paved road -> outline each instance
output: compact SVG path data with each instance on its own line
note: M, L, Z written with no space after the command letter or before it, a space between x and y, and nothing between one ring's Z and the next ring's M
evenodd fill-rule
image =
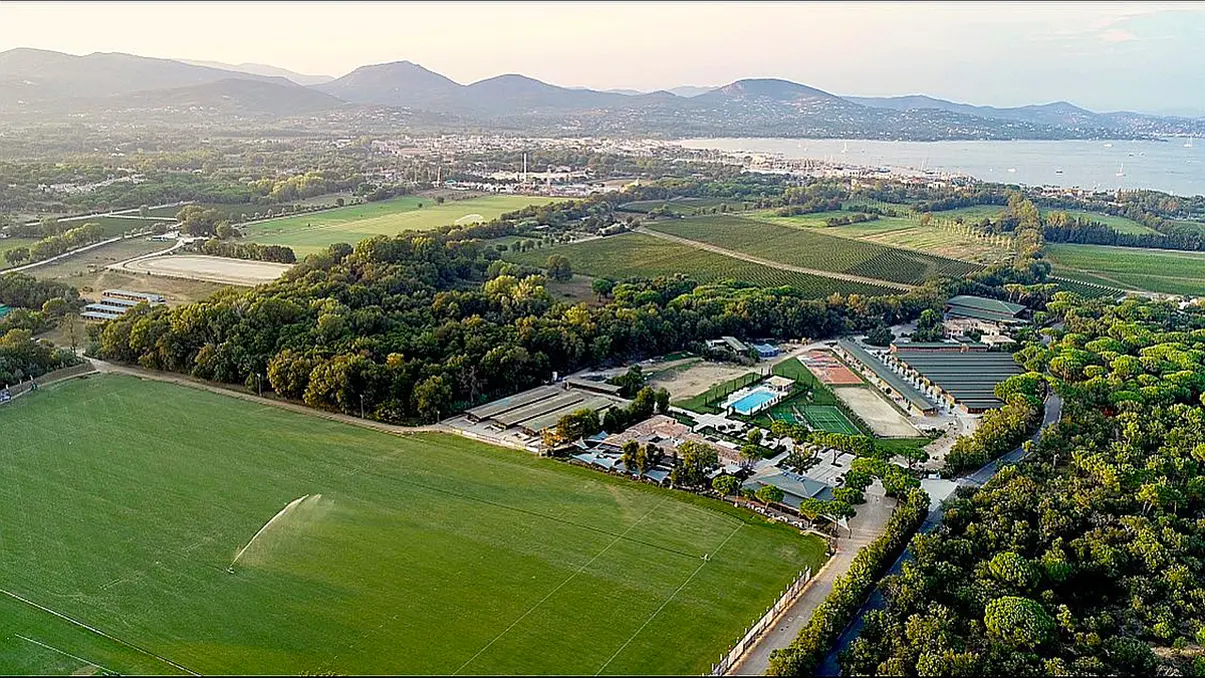
M633 230L643 234L709 251L729 257L754 263L773 268L835 279L857 282L883 287L888 287L905 291L914 289L914 286L877 279L848 274L801 267L770 260L713 245L652 230L645 227L638 227Z
M771 628L764 633L727 675L764 675L769 667L769 658L773 650L786 646L795 638L811 616L812 612L828 595L836 578L847 571L855 555L859 550L879 537L895 506L896 501L881 495L867 496L867 503L859 507L857 516L850 521L851 536L838 542L837 551L821 570L816 573L793 605L782 613Z
M840 676L840 669L837 659L859 635L864 624L865 614L870 611L880 609L886 605L880 587L876 586L870 597L859 610L852 622L842 633L816 672L817 676ZM980 487L1003 468L1026 458L1029 454L1022 445L959 480L959 485ZM1062 399L1052 391L1047 400L1042 425L1028 440L1036 441L1045 429L1059 420L1062 410ZM926 534L938 528L944 515L939 507L931 511L918 532ZM884 576L899 574L904 563L913 559L913 552L908 547L897 559Z

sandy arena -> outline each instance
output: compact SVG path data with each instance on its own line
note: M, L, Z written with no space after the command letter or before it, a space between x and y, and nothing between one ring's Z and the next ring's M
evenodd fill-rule
M206 281L233 285L252 286L273 281L292 267L288 264L198 255L167 255L144 258L115 264L109 268L136 274L146 274Z
M832 390L843 401L878 435L891 438L916 437L919 433L904 416L899 413L892 405L878 395L872 388L862 387L837 387Z

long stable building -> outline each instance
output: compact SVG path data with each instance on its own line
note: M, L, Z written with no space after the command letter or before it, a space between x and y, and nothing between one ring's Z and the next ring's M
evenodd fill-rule
M622 405L623 401L617 398L602 394L569 389L563 384L542 386L467 410L464 415L472 422L490 424L501 430L516 428L529 435L538 435L544 430L555 426L563 416L582 409L592 409L601 415L609 408Z
M101 322L118 318L124 315L140 303L147 303L153 306L165 303L166 299L161 294L134 292L116 289L110 289L102 291L102 297L99 302L86 305L84 310L80 315L84 320Z
M873 355L869 351L853 338L846 337L838 340L836 347L837 352L851 364L859 369L865 377L909 412L918 415L928 415L937 412L937 406L919 390L894 371L889 365Z
M1000 352L971 352L955 353L928 351L900 350L889 355L907 370L915 373L922 383L934 389L943 399L973 414L1002 406L1003 402L993 394L997 384L1011 376L1023 373L1023 369L1014 361L1012 354Z

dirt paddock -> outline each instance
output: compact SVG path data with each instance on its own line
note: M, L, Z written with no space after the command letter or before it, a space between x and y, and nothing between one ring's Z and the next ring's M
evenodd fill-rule
M885 437L898 438L919 436L919 432L912 426L910 422L889 403L875 392L873 388L863 387L835 387L833 392L872 428L875 434Z
M128 273L172 277L206 281L234 285L253 286L274 280L292 267L288 264L198 255L167 255L133 260L110 267Z

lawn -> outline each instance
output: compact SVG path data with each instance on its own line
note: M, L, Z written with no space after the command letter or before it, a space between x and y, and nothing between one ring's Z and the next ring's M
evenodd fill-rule
M340 674L537 674L704 673L800 570L823 563L823 542L726 504L443 434L394 436L181 386L109 375L51 385L0 408L0 471L6 491L0 510L4 546L0 560L0 671L69 674L96 666L123 673L287 674L329 672Z
M503 254L506 259L534 266L544 266L550 254L561 254L567 257L576 272L616 280L632 277L657 277L681 273L703 284L732 280L764 287L790 286L814 298L823 298L835 292L844 294L883 295L898 292L891 288L779 269L747 261L638 233L626 233L620 235L532 250L524 253L507 252Z
M535 196L507 195L491 195L448 201L438 206L431 197L409 196L251 223L241 227L248 241L289 246L300 256L324 249L331 244L342 242L352 244L374 235L395 235L406 230L432 230L442 226L492 220L504 213L518 210L529 205L543 205L558 199Z
M901 283L918 284L938 274L960 277L977 268L974 264L859 240L833 237L816 229L801 229L745 218L725 215L682 219L647 224L653 230L778 262L812 269L844 273Z
M1047 244L1047 256L1054 265L1055 274L1099 284L1171 294L1200 295L1205 293L1205 253L1071 244Z

